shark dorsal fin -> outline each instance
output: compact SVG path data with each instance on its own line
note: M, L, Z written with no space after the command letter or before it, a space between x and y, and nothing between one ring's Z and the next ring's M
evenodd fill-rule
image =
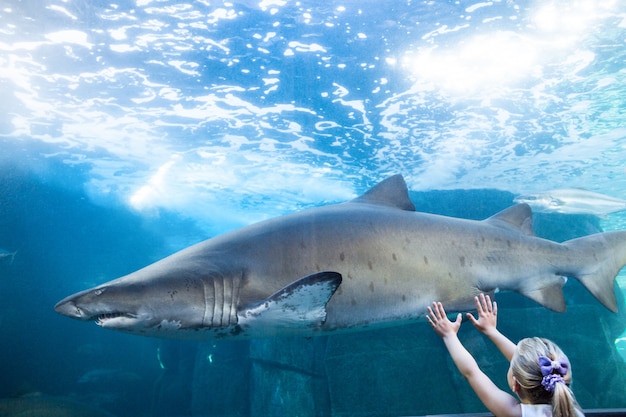
M382 181L362 195L350 201L356 203L364 203L382 205L409 211L415 211L415 207L409 197L407 185L402 175L397 174Z
M503 210L488 218L485 221L501 227L505 227L514 229L528 236L535 236L532 224L532 212L530 206L527 204L518 204Z

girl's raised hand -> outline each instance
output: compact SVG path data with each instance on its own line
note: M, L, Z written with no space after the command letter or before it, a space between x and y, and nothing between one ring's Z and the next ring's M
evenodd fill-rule
M426 317L428 321L439 336L443 338L444 337L452 334L456 335L461 325L462 320L462 316L459 312L455 321L453 322L448 319L444 308L441 302L433 302L431 306L427 307L428 313Z
M467 313L466 316L479 331L483 333L486 333L491 330L496 328L497 320L497 303L491 301L490 296L482 293L480 295L475 297L475 302L478 315L476 319L471 313Z

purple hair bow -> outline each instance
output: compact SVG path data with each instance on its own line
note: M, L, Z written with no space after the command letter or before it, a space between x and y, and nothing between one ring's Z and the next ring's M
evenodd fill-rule
M542 383L547 392L553 392L557 382L565 383L563 377L567 374L569 367L568 361L564 358L554 361L545 356L540 356L538 362L543 376Z
M569 363L565 358L561 358L557 361L551 361L548 357L544 356L539 356L539 365L541 369L542 375L545 376L555 373L564 376L567 374L569 367Z

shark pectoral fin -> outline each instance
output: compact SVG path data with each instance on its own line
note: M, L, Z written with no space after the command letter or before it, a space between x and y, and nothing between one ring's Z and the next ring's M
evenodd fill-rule
M293 330L317 328L326 321L326 305L343 280L340 273L327 271L306 276L290 284L258 303L246 309L239 314L238 323L243 329L251 334L268 335L272 333L272 329L280 328Z
M518 290L520 293L538 303L548 309L558 312L565 312L566 308L566 304L564 298L562 289L566 281L564 277L554 275L550 275L537 280L533 280L533 282L548 282L548 284L540 286L530 285L526 285Z

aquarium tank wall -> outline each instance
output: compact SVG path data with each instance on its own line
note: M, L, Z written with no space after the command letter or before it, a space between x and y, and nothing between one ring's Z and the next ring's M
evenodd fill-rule
M562 242L593 234L626 230L626 65L626 2L551 1L274 0L192 1L146 0L104 2L7 0L0 5L0 235L0 416L226 416L368 417L476 413L487 412L420 311L408 319L324 334L194 340L148 337L111 330L87 321L71 320L54 311L55 304L66 297L133 272L192 245L267 220L354 200L385 179L401 173L416 212L480 221L519 203L530 204L535 238ZM617 312L607 308L572 276L563 285L565 312L552 311L516 291L491 288L498 305L498 328L514 341L535 335L552 339L569 355L573 377L572 390L585 411L626 409L626 268L614 278ZM506 391L509 362L466 320L458 335L486 374ZM266 264L279 265L288 257L279 251ZM314 250L327 249L332 242L312 239ZM352 226L339 224L337 235L354 234ZM415 240L428 243L434 235L415 233ZM448 253L465 250L451 240ZM540 255L523 259L531 268ZM531 235L529 222L519 229ZM118 311L105 318L122 319Z

